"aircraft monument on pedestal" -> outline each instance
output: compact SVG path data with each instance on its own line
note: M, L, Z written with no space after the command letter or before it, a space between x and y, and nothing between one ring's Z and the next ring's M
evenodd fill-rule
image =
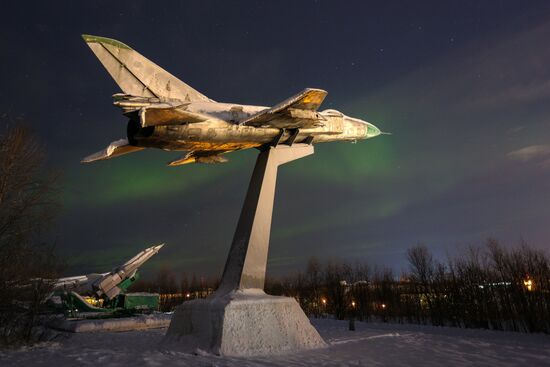
M84 39L123 92L114 95L114 102L128 118L127 137L116 141L103 150L83 159L85 163L106 159L149 148L187 152L170 162L170 166L192 163L220 163L228 161L224 155L234 151L252 148L260 150L218 290L210 298L185 302L177 308L166 336L167 341L178 343L191 351L198 349L225 355L248 355L267 354L322 347L326 345L293 298L269 296L263 292L264 286L277 172L279 165L313 154L313 143L340 141L354 142L384 134L372 124L331 109L317 112L327 94L325 90L309 88L272 107L267 107L215 102L167 72L123 43L107 38L85 35Z

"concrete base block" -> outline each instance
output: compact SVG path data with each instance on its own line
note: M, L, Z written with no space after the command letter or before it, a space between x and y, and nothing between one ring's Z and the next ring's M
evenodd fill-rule
M178 348L188 352L198 352L202 351L215 354L231 356L244 356L277 354L309 349L325 347L326 344L312 325L294 298L269 296L260 290L234 291L224 296L186 302L178 307L174 314L166 336L166 342L178 345Z
M165 314L152 314L150 315L139 315L131 317L100 319L73 319L57 318L50 321L45 325L51 328L62 331L66 331L75 333L92 332L114 332L163 328L167 328L171 321L171 315Z

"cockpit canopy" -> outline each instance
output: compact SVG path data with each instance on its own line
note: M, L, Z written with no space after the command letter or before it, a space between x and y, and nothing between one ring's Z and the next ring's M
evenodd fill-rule
M326 109L321 112L322 115L324 115L332 117L344 117L344 113L343 115L341 112L334 109Z

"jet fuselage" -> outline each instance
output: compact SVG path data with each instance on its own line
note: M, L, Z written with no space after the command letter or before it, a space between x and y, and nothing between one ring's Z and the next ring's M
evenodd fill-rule
M279 143L288 143L289 139L293 139L293 143L303 143L311 136L309 143L316 143L338 141L348 141L353 142L374 137L380 135L380 130L372 124L365 121L347 116L335 110L327 110L317 113L319 121L321 126L296 129L283 129L266 126L260 127L241 125L239 122L269 107L210 102L196 102L185 105L186 111L194 112L210 116L208 121L188 123L182 120L180 124L163 125L142 127L139 121L130 119L128 126L128 139L133 145L141 147L188 151L193 150L211 150L215 151L247 149L272 143L277 139Z

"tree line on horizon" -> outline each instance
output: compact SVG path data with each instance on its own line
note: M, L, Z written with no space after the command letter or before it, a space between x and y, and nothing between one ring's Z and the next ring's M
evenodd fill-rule
M294 296L309 315L315 316L332 315L338 319L355 318L364 321L375 321L424 324L443 326L529 332L550 333L550 263L548 255L543 251L522 243L509 248L502 246L497 240L491 239L483 246L470 246L464 251L444 261L437 261L425 245L417 245L407 251L409 269L398 278L390 268L373 268L365 264L356 265L327 263L322 265L315 259L311 259L305 272L281 281L272 281L270 287L277 289L278 293Z
M389 322L513 331L550 333L550 260L546 252L523 243L510 247L503 246L497 240L489 239L484 246L471 246L462 252L443 261L437 260L425 245L416 245L407 251L408 270L398 276L391 268L372 266L365 263L326 262L322 263L314 257L309 260L305 271L281 278L271 278L267 280L265 289L268 294L294 297L308 316L315 317L333 317L339 319L355 319L368 322ZM131 289L159 292L161 296L161 310L170 312L181 302L210 295L217 287L220 279L192 276L190 282L185 272L178 280L175 273L164 266L153 281L141 281Z

